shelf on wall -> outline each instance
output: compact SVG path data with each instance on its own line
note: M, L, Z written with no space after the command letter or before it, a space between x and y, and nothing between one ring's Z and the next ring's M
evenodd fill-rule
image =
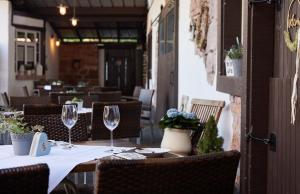
M45 79L45 75L39 76L35 75L31 75L23 74L25 75L17 74L16 76L16 80L38 80Z
M221 92L227 93L236 96L240 96L242 95L243 79L242 77L230 77L222 75L221 75L217 77L217 90Z

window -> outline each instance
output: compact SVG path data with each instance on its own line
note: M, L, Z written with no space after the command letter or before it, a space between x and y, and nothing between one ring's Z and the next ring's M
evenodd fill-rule
M167 16L167 30L166 35L167 33L166 42L166 53L173 51L174 47L174 10L173 8Z
M36 65L41 63L41 49L40 32L38 31L16 29L15 34L15 43L16 47L15 52L15 68L18 73L24 73L24 71L35 71Z
M165 51L165 31L164 22L165 24L164 20L162 20L159 25L159 55L164 55Z

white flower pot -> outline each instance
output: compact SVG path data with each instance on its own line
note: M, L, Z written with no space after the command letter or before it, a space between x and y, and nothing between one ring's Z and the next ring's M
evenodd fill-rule
M191 130L187 130L170 128L166 128L165 130L164 128L164 135L161 144L161 148L166 148L171 150L171 152L182 154L186 154L185 155L191 152L192 147L191 142Z
M225 60L226 76L242 76L242 59L231 59L228 57L227 56Z

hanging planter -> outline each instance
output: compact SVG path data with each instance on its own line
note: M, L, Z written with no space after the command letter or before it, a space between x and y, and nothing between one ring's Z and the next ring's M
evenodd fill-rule
M237 44L232 46L230 50L226 52L225 62L226 76L242 76L242 60L243 52L241 44L239 41L238 37L237 36L236 41Z
M232 59L227 56L226 56L225 60L226 76L241 76L242 74L242 59Z

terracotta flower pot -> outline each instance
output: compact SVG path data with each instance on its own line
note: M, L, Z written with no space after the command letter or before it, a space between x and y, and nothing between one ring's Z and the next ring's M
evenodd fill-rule
M192 147L191 142L191 130L187 130L170 128L166 128L164 131L164 135L161 144L161 148L166 148L171 150L171 152L182 154L186 154L185 155L191 152Z

